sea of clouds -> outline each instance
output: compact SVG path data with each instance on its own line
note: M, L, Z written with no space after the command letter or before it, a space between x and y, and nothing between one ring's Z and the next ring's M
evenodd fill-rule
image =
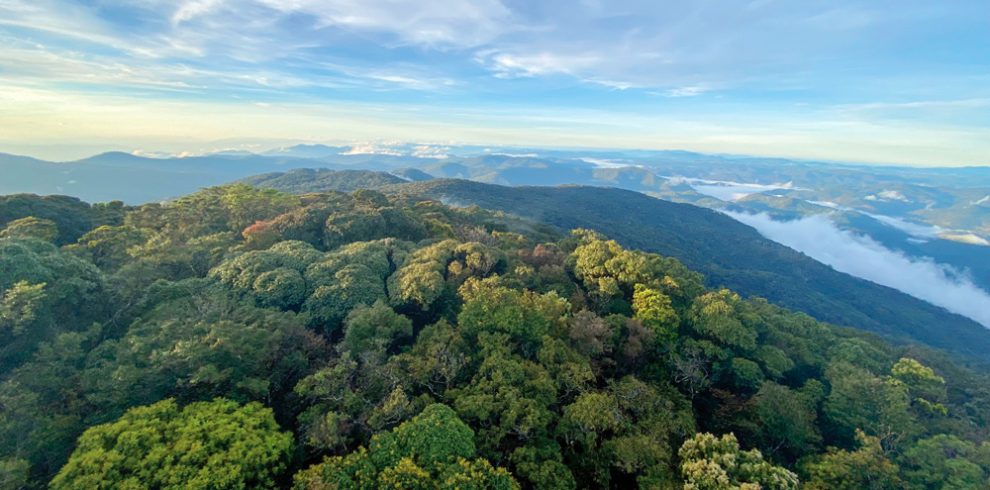
M901 252L889 249L869 237L857 234L838 228L832 220L823 214L787 221L776 221L765 213L756 214L733 212L725 212L731 217L758 230L761 234L768 238L805 254L842 272L890 287L972 319L990 328L990 293L978 287L964 274L949 266L937 263L929 258L908 256Z

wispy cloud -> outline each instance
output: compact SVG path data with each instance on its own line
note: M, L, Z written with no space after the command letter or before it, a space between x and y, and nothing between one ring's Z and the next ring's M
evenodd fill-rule
M489 41L511 27L511 11L497 0L482 0L467 2L452 0L423 0L414 2L391 0L379 1L343 0L261 0L262 4L284 14L298 14L311 16L318 26L328 27L333 26L391 34L400 42L433 47L454 47L475 46Z
M210 12L221 4L224 0L186 0L188 1L178 2L179 7L172 16L171 20L173 24L178 24L195 18Z
M475 60L483 64L499 78L532 77L560 74L573 75L586 68L597 65L601 60L597 56L588 54L580 55L565 55L546 52L538 53L512 54L494 51L483 51L476 54Z
M706 2L583 1L431 0L101 0L95 3L66 0L0 0L0 92L24 88L76 98L83 91L128 97L136 109L155 99L203 107L217 103L326 104L359 103L379 108L384 128L398 135L411 129L385 124L388 110L417 105L429 106L425 125L444 125L469 112L476 127L449 126L480 138L518 131L552 145L577 126L589 134L618 145L674 145L692 149L932 164L985 164L990 150L990 72L982 47L990 41L990 34L980 23L988 14L985 0L961 0L950 7L922 0L879 0L868 5L850 0L823 3L714 0ZM237 121L229 121L247 137L261 137ZM147 128L149 140L176 130ZM210 117L207 110L192 110L189 116ZM36 139L65 133L37 134Z
M704 94L710 90L708 88L701 86L687 86L683 87L678 87L667 90L662 93L663 96L672 98L689 97L693 97Z

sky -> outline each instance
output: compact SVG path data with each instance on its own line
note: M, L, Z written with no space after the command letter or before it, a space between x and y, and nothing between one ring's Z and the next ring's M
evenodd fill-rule
M77 158L108 149L175 152L204 147L246 147L284 142L406 141L520 146L667 149L864 162L949 166L990 164L990 1L984 0L754 0L750 1L450 0L0 0L0 151L57 159Z

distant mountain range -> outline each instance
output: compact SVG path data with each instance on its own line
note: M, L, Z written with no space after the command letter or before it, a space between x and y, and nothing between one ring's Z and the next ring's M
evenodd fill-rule
M4 172L0 193L70 194L88 201L122 200L133 204L171 198L208 186L259 174L302 168L361 169L391 172L414 169L433 177L461 178L505 185L555 185L566 184L605 185L650 193L659 197L716 208L731 203L748 206L747 197L754 194L787 196L822 209L848 208L933 226L947 239L977 243L990 239L990 167L948 168L921 168L841 165L768 158L733 157L676 151L563 151L467 147L441 148L413 145L348 147L317 145L299 145L260 153L228 152L189 157L151 158L113 151L73 162L48 162L27 157L0 154L0 167ZM796 208L777 203L778 210L792 211Z
M902 334L963 352L983 348L972 322L863 280L851 286L835 277L848 277L819 263L905 291L938 292L944 284L962 283L975 300L948 297L945 302L912 292L916 296L952 308L952 302L969 302L969 310L990 310L990 237L990 168L921 168L842 165L777 159L709 155L678 151L624 151L542 150L411 145L359 146L299 145L260 153L230 152L183 158L149 158L115 151L72 162L51 162L0 153L0 193L66 194L92 202L119 200L132 204L159 201L235 180L300 193L332 189L401 188L443 197L505 210L562 227L595 226L628 245L673 255L708 275L709 280L804 311L821 319L881 332ZM830 239L852 241L893 261L878 271L860 270L852 257L832 257L807 242L807 225L829 223ZM506 186L606 186L635 191L641 194L599 189L572 190L514 189L493 186L472 188L465 182L450 184L447 177ZM724 214L671 205L645 196L717 210L754 225L759 233ZM899 274L901 262L923 274ZM764 237L772 237L798 251L777 245ZM780 226L793 226L782 239ZM588 207L583 213L573 214L582 204Z

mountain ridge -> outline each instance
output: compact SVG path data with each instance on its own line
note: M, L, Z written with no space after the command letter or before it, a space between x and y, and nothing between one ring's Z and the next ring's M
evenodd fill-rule
M381 191L422 197L457 206L477 205L483 208L502 211L562 229L590 228L616 239L620 244L676 258L689 267L703 273L710 287L724 286L750 296L760 296L782 306L804 312L819 320L866 330L902 340L910 339L977 359L985 359L990 349L990 332L976 322L890 288L837 271L799 252L765 238L753 228L711 209L659 199L631 190L581 185L509 187L458 179L435 179L421 182L404 182L377 187ZM333 187L308 191L343 189Z

